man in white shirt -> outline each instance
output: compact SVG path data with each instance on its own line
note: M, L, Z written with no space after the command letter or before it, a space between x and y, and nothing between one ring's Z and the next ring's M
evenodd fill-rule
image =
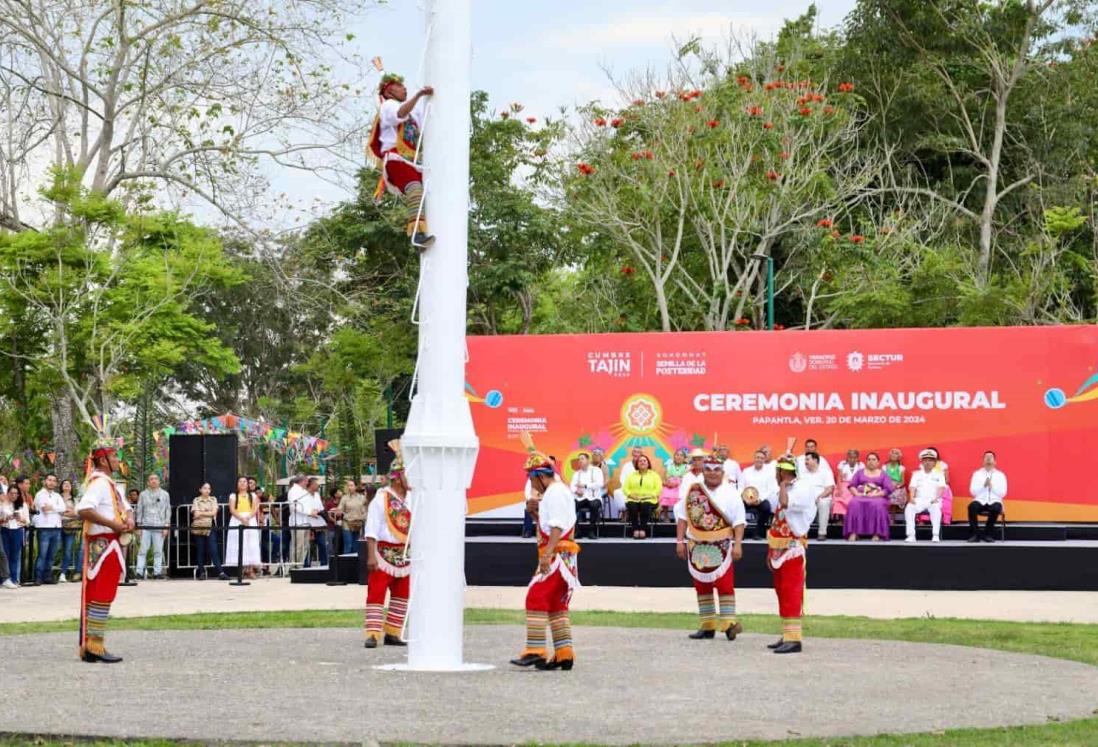
M510 662L516 666L525 667L533 666L542 670L572 670L575 660L569 611L572 592L579 587L577 556L580 547L574 540L576 517L574 496L562 481L557 479L553 459L535 449L529 432L524 432L524 442L529 454L524 467L534 491L543 496L536 506L539 531L538 568L528 587L525 603L526 623L526 644L521 654ZM549 659L546 632L547 627L551 628L554 656Z
M379 94L382 100L369 140L369 150L380 163L382 182L378 187L377 196L386 188L392 193L400 196L406 207L406 232L415 247L422 250L431 247L435 238L429 234L426 217L422 210L423 194L423 175L415 160L420 134L423 129L426 109L424 99L433 94L433 88L426 85L409 98L402 76L387 73L381 80Z
M778 486L773 467L767 460L767 454L760 449L755 452L753 463L741 472L741 494L748 509L756 512L755 539L763 539L777 504ZM751 498L751 491L754 491L754 498ZM756 498L758 503L752 503Z
M704 462L710 457L702 448L694 448L689 454L690 464L690 468L683 476L680 481L679 490L679 499L682 500L687 496L690 486L696 483L700 483L704 481Z
M314 518L319 517L319 511L323 509L322 502L319 509L314 505L313 498L305 486L305 477L301 475L294 475L290 480L287 498L290 509L289 526L295 528L291 530L292 536L292 551L291 562L308 567L310 563L310 531L295 527L312 527Z
M779 654L797 653L802 650L803 632L803 603L805 587L805 563L807 548L807 536L817 511L818 489L816 485L796 477L796 462L784 456L777 464L779 487L778 504L773 521L767 535L768 549L767 564L772 572L782 625L782 638L767 646Z
M920 452L921 468L913 473L909 483L908 502L905 508L906 542L912 543L916 541L916 516L925 511L929 513L932 527L932 542L939 542L942 516L942 499L946 485L945 476L935 469L938 459L933 449L925 449Z
M804 469L798 473L798 484L804 486L811 486L816 492L818 524L817 537L819 541L826 541L835 484L833 474L830 469L825 467L817 453L809 450L804 456Z
M834 482L833 471L826 457L819 454L817 442L814 438L805 440L805 449L804 454L796 458L798 477L802 477L805 470L806 456L809 452L815 453L822 469L828 472L832 473L832 482Z
M56 584L52 577L52 561L61 546L62 516L66 508L63 498L56 491L58 482L56 475L51 474L46 475L43 486L38 492L34 500L34 507L37 512L33 518L38 544L38 554L35 570L36 581L40 584Z
M989 450L983 454L983 466L973 473L970 483L970 492L973 498L968 507L970 534L968 542L972 543L982 541L990 543L994 542L993 533L996 522L1003 510L1003 500L1007 493L1007 480L1005 474L997 469L995 453ZM978 533L978 519L979 515L987 515L986 525L982 534Z
M106 652L104 642L110 608L116 596L119 581L125 576L125 560L123 546L130 544L135 523L133 511L111 476L120 468L115 446L102 439L90 454L93 467L86 480L82 496L76 507L78 515L84 520L86 539L82 578L82 601L79 638L81 659L86 662L117 663L123 659Z
M725 481L740 490L743 486L741 476L741 470L739 464L730 457L730 450L728 446L723 444L717 447L717 456L722 462Z
M574 497L577 514L581 511L587 511L589 518L589 531L587 537L591 539L597 539L598 533L598 523L602 513L603 504L602 500L603 480L602 470L590 464L590 456L585 452L581 452L577 458L578 464L570 482L570 486Z
M746 520L744 507L737 489L725 479L719 454L703 463L704 476L702 483L693 483L686 496L673 506L676 523L676 553L680 560L685 560L696 591L699 614L699 629L688 637L694 639L714 639L717 632L724 633L728 640L735 640L744 627L736 618L734 575L734 562L742 559L742 543Z

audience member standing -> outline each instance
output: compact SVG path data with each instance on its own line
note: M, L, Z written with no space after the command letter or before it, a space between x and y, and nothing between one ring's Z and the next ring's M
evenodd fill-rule
M221 580L228 580L228 576L223 570L219 552L216 527L219 505L216 497L211 494L211 485L207 482L200 487L198 496L192 501L191 514L191 534L195 537L196 551L197 580L203 580L207 578L206 566L207 554Z
M161 488L159 476L154 473L147 477L147 488L138 495L136 510L136 519L138 527L151 527L141 529L135 575L142 578L146 577L147 556L151 545L153 556L153 578L164 579L164 545L169 533L171 507L169 494Z
M343 542L343 552L357 554L359 550L359 541L362 535L366 517L368 500L364 489L360 493L354 480L349 478L345 483L343 495L336 510L341 522Z
M291 562L308 568L310 561L310 542L313 512L311 497L306 487L304 475L295 475L290 480L287 498L290 510L289 524L291 528Z
M21 586L37 586L34 564L34 534L27 529L33 527L34 518L36 514L33 497L30 491L31 479L24 475L19 475L14 482L14 486L18 492L20 505L26 520L23 525L22 542L24 549L22 553L21 562L22 567L20 572Z
M244 575L248 578L255 578L257 570L261 564L259 531L246 527L258 527L255 496L248 489L248 477L240 476L237 481L236 492L229 495L229 508L231 516L226 539L226 550L223 567L235 567L240 563L244 568ZM236 529L243 526L244 530Z
M77 513L76 508L77 501L74 495L74 485L72 480L66 479L61 481L60 493L65 505L65 510L62 516L62 549L61 574L58 581L75 581L77 576L82 572L81 550L82 546L83 521Z
M337 486L330 489L327 499L323 502L324 508L323 516L326 523L324 530L326 541L326 547L330 549L331 555L337 555L343 552L342 547L342 539L341 532L338 538L336 530L339 526L338 513L338 507L343 497L343 490Z
M329 550L327 542L327 529L328 525L324 503L321 497L319 480L315 477L309 477L306 486L312 511L310 515L310 522L313 528L313 538L317 546L318 562L321 567L327 567L329 560ZM307 560L307 566L311 564Z
M22 565L25 530L30 521L28 508L25 504L17 485L13 484L0 500L0 539L3 543L9 566L8 576L9 588L20 585L22 577Z
M1007 479L1004 473L997 468L995 453L989 450L983 454L983 466L973 473L970 483L970 492L973 498L968 507L970 534L967 542L994 542L993 533L997 520L1003 511L1003 501L1007 493ZM978 530L978 519L979 515L987 515L986 526L981 534Z
M56 584L52 576L53 559L61 548L62 516L65 510L65 505L61 496L57 491L58 481L55 474L46 474L43 486L36 495L34 501L36 512L34 523L38 540L38 555L35 567L35 580L40 584Z
M912 543L916 541L916 516L925 511L929 513L932 526L932 542L939 542L942 517L942 497L946 485L943 473L936 470L937 454L933 449L925 449L920 452L921 468L912 475L909 487L909 500L905 510L906 542Z

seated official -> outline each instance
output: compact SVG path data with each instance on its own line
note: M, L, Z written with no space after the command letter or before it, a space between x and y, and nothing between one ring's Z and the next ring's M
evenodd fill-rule
M970 483L970 491L973 498L968 507L970 534L967 542L994 542L992 534L997 520L1003 511L1003 500L1007 493L1007 480L1005 474L997 469L996 457L993 451L986 451L983 457L983 466L973 473ZM987 515L987 521L982 533L978 531L978 519L979 515Z
M575 501L576 512L587 511L589 519L589 531L587 537L592 540L598 537L598 524L602 514L603 504L602 498L603 486L603 474L601 469L591 465L589 454L582 452L577 456L578 464L571 480L570 485Z
M634 469L628 476L623 486L627 510L634 539L646 539L652 513L657 504L663 485L660 475L652 469L649 457L642 453L633 461Z
M764 539L777 503L779 488L774 467L768 460L768 453L761 448L754 453L753 463L741 471L742 496L747 509L755 512L756 518L755 539Z
M798 484L811 485L817 492L817 515L818 521L817 540L822 541L826 540L827 530L831 514L833 494L835 489L835 482L833 474L829 467L822 462L819 454L813 451L809 451L804 454L804 470L798 474Z
M849 491L851 496L844 519L844 536L851 541L855 541L860 536L869 536L874 541L889 540L889 497L895 488L889 475L882 467L879 456L875 451L866 455L865 466L854 474L849 482Z
M938 460L937 452L930 447L920 452L921 467L912 474L909 485L909 500L905 508L906 542L912 543L916 542L916 517L923 512L929 513L932 527L932 542L939 542L943 512L942 507L943 495L947 485L945 475L936 468Z

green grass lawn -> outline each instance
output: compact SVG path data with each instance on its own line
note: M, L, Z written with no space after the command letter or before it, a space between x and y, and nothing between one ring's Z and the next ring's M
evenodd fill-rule
M1098 665L1098 625L1058 623L1024 623L926 618L879 620L860 617L809 617L805 621L805 637L819 637L896 640L964 645L1022 653L1037 654ZM795 745L799 747L852 747L921 746L1059 745L1085 747L1098 746L1098 717L1083 720L1027 727L952 730L933 734L893 735L858 738L787 740L776 742L734 742L729 745ZM360 610L198 614L114 619L110 630L193 630L243 628L304 628L359 627L362 619ZM696 615L683 613L574 612L573 621L576 625L657 628L691 630L696 623ZM523 624L522 611L473 609L466 611L467 624ZM0 624L0 635L75 631L76 620L61 622ZM741 617L748 632L779 634L781 625L775 615L746 615ZM166 747L179 743L161 740L85 742L95 746ZM35 744L50 747L75 743L0 736L0 747Z

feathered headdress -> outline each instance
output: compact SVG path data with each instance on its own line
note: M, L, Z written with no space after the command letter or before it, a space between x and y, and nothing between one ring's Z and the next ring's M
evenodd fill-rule
M396 455L390 465L389 470L390 476L404 473L404 464L401 441L398 439L388 441L388 445Z
M537 450L534 444L533 439L529 431L523 431L520 435L520 441L528 453L528 457L524 465L527 475L531 477L539 475L551 476L555 473L553 460L547 455Z
M96 436L90 451L85 461L85 475L89 475L94 468L95 459L117 453L118 445L118 440L110 438L106 435L106 425L104 417L96 415L91 419L96 432Z

